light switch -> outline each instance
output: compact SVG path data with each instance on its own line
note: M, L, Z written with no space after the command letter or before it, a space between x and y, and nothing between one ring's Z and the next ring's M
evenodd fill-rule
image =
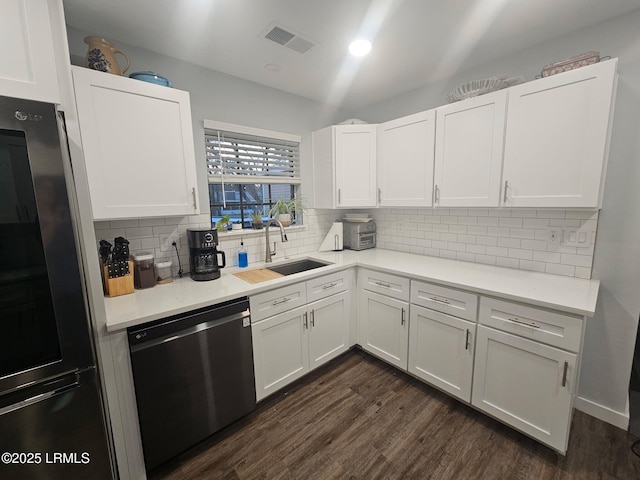
M575 243L577 240L577 232L575 231L569 231L568 242L573 243Z
M578 237L578 243L587 243L587 233L585 232L579 232Z

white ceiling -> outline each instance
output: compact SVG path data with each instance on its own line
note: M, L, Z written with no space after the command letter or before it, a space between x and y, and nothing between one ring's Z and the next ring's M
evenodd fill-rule
M640 8L640 0L63 0L67 22L71 26L86 32L140 47L305 97L341 106L348 110L353 110L416 88L466 69L572 31ZM274 22L317 44L303 55L263 38ZM357 37L366 37L373 42L372 53L360 60L350 57L347 51L348 43ZM277 72L265 70L267 64L280 65Z

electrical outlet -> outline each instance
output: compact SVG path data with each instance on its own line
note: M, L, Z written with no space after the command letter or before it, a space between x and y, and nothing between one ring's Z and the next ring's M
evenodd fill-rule
M558 245L562 244L563 238L563 230L558 227L551 227L547 229L548 234L547 241L548 239L548 244L553 245Z
M160 249L162 252L174 250L172 243L176 241L176 245L179 249L179 240L177 234L165 234L159 236L160 244Z

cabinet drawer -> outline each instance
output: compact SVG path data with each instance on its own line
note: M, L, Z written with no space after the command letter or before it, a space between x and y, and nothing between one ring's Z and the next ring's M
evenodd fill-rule
M307 281L306 286L307 302L310 303L343 291L348 290L349 286L349 275L350 271L343 271L333 274L327 275Z
M471 321L475 322L477 309L478 299L477 295L454 289L423 282L415 281L411 281L411 303Z
M263 319L306 304L306 284L302 282L296 284L261 293L250 297L250 304L252 323L256 322Z
M408 302L410 294L410 283L409 279L389 274L364 269L360 269L358 276L358 284L359 288L367 290Z
M582 317L552 311L486 297L481 297L479 323L507 332L571 351L578 352L581 344L583 321Z

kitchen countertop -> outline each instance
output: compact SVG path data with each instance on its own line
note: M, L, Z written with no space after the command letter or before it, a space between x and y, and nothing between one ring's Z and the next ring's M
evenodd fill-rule
M247 296L352 267L359 266L474 292L586 316L594 316L599 286L598 281L505 268L380 249L371 249L362 251L321 252L290 257L274 261L274 265L301 258L312 258L333 263L331 265L257 284L250 284L233 275L236 272L265 267L266 263L254 263L244 270L236 267L222 269L222 276L218 280L199 282L193 281L187 276L170 283L136 291L132 294L105 299L107 331L111 332L240 297Z

